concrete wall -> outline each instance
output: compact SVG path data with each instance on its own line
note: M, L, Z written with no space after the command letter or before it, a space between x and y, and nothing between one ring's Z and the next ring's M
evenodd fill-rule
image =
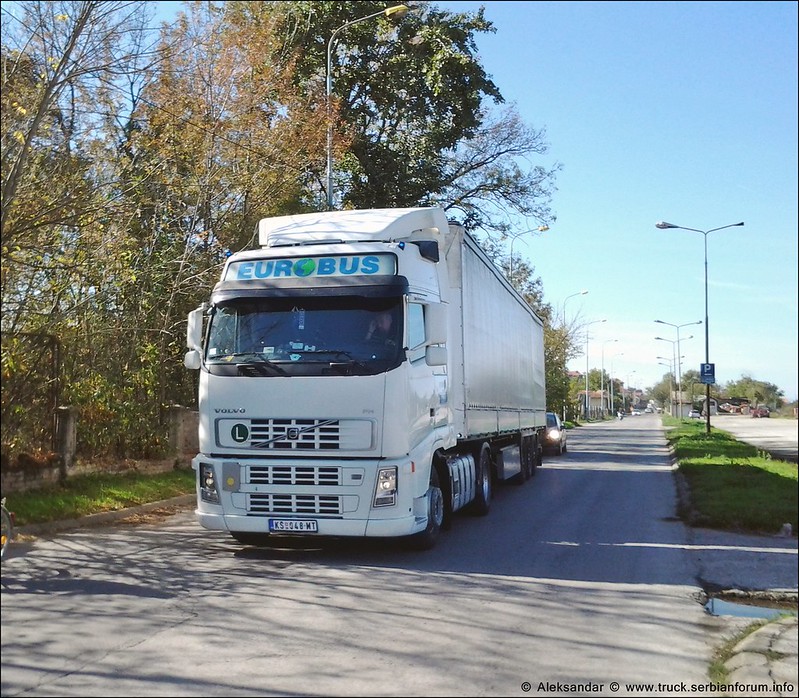
M62 482L71 477L100 473L146 472L152 473L164 472L177 468L190 466L190 461L198 453L198 412L176 405L169 408L169 432L170 454L168 458L148 460L122 459L91 461L82 461L76 458L76 434L78 415L77 409L72 407L60 407L57 414L57 452L36 458L23 454L13 463L3 463L0 486L4 494L35 489Z

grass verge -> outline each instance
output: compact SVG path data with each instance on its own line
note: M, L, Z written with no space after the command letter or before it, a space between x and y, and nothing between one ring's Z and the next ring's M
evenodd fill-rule
M195 492L195 474L193 470L183 468L155 474L134 472L121 474L95 474L68 479L65 484L24 492L14 493L8 497L7 506L14 512L16 525L22 525L78 518L86 515L123 509Z
M738 532L777 534L787 522L796 533L799 505L799 490L797 486L797 465L791 462L775 460L752 445L741 442L723 430L715 429L708 435L704 423L676 419L664 416L663 421L667 437L678 463L678 476L683 478L687 492L681 504L681 515L688 524Z

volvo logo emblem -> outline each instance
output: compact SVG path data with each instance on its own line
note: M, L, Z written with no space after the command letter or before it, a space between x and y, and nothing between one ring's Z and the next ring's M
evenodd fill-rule
M291 427L287 429L287 438L290 440L296 440L299 438L300 432L299 428L295 427Z

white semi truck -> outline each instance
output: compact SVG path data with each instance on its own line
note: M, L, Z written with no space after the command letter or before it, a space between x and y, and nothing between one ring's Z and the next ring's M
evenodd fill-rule
M244 544L267 544L270 536L404 537L421 549L430 548L458 510L488 514L495 482L529 480L540 463L546 411L542 322L461 226L451 225L440 207L327 212L262 219L258 228L260 248L229 256L209 301L188 315L186 367L199 370L199 454L191 462L197 473L197 519L204 528L225 531Z

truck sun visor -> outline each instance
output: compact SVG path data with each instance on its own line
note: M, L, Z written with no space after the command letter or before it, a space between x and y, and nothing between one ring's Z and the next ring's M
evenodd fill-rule
M212 295L212 302L215 304L237 298L300 296L353 296L376 297L394 297L404 295L408 292L409 286L407 278L402 276L382 277L379 281L370 277L335 277L324 279L316 279L312 286L295 279L283 280L264 280L250 281L245 284L239 281L221 282L216 285Z

